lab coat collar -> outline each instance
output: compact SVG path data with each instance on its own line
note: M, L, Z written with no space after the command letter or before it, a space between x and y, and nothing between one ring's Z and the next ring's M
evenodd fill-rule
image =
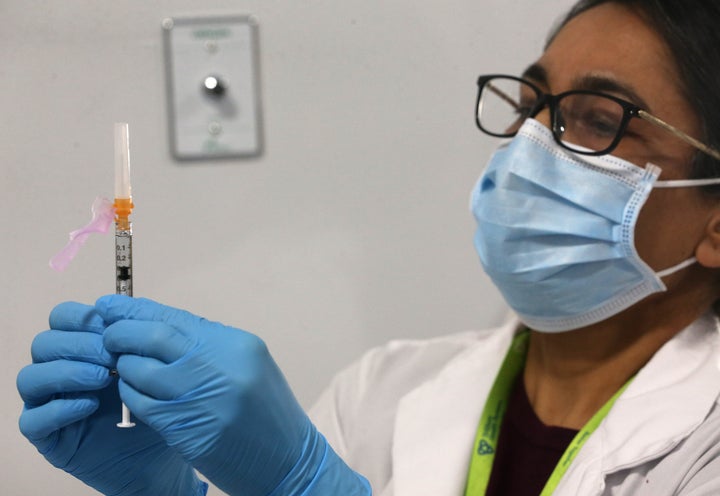
M395 433L393 447L393 495L398 496L412 495L455 496L463 494L475 435L482 409L517 326L515 320L500 328L479 336L478 344L471 347L453 360L434 378L409 393L400 401L395 421Z
M720 342L716 317L708 314L691 325L666 344L639 373L592 436L587 441L555 491L556 495L601 494L607 474L644 463L665 454L683 440L703 421L720 394L720 372L718 365ZM515 320L479 338L478 344L454 359L437 376L406 395L400 402L396 416L393 449L393 495L398 496L429 494L436 496L455 496L463 494L475 435L482 409L512 338L520 326Z
M667 454L695 430L707 416L720 395L720 371L718 364L720 345L717 316L708 312L664 345L638 374L625 392L618 399L608 415L580 452L556 490L556 494L599 494L604 487L604 477L612 473L637 466Z

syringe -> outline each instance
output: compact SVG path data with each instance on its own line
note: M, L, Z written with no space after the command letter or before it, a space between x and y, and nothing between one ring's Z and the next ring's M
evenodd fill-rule
M114 131L115 143L115 199L114 203L116 228L115 235L116 267L116 294L133 296L132 273L132 223L128 220L133 208L130 178L129 143L128 123L115 123ZM123 428L132 427L136 425L130 419L130 410L123 402L122 407L122 421L116 425Z

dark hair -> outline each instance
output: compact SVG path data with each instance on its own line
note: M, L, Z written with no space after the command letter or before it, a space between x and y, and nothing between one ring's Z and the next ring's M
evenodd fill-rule
M699 118L703 135L698 138L706 144L716 149L720 149L720 2L713 0L580 0L573 7L551 34L548 45L560 29L572 19L582 13L596 6L611 2L631 8L645 19L649 26L654 29L664 40L673 57L680 76L680 87L685 97ZM698 152L695 157L693 167L693 177L698 178L720 177L720 161L716 160L704 153ZM720 187L703 188L720 197Z

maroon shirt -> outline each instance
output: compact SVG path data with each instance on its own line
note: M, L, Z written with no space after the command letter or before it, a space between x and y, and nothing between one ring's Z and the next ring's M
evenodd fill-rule
M539 496L546 483L564 452L578 431L560 427L546 426L536 415L531 406L520 374L511 392L505 416L501 426L493 467L485 496Z

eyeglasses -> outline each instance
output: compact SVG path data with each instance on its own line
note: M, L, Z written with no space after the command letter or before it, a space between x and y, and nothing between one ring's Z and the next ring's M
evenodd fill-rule
M641 107L616 97L595 91L573 90L554 95L545 93L532 83L521 78L505 75L486 75L478 78L478 94L476 106L476 122L480 130L492 136L501 137L513 137L525 120L534 117L547 106L550 112L551 130L555 140L559 145L576 153L588 155L603 155L612 152L621 140L631 118L639 118L663 129L702 152L720 160L720 152L710 147L645 111Z

